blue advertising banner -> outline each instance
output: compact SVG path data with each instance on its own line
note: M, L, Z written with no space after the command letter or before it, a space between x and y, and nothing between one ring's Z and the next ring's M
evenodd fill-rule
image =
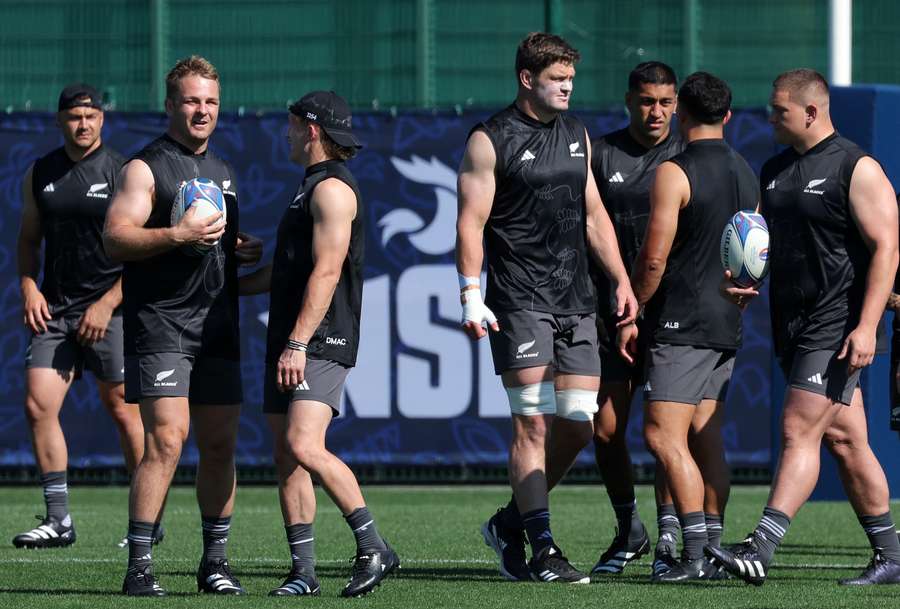
M505 464L510 433L508 402L492 367L487 340L474 344L459 330L460 308L454 260L457 171L469 129L488 114L357 114L354 125L365 147L349 165L358 179L365 202L367 237L362 337L358 367L350 374L346 388L346 416L335 420L329 431L329 446L347 462L359 464ZM21 180L32 160L62 143L52 114L11 114L0 117L0 287L0 466L20 466L34 463L23 407L23 358L28 339L22 320L15 256L16 238L21 210ZM222 116L212 146L236 168L242 229L264 239L270 260L279 218L303 177L302 169L288 161L285 114L259 117ZM770 455L770 347L766 298L760 298L745 315L745 335L728 400L725 445L732 465L768 467ZM238 446L238 463L245 465L270 463L271 440L261 410L265 329L269 298L262 296L241 300L242 364L245 400ZM122 463L115 429L100 405L92 379L89 375L72 386L62 416L72 467ZM156 114L107 114L103 142L128 156L165 130L165 118ZM762 110L738 111L727 128L728 139L756 170L776 149ZM594 138L625 125L626 116L611 113L580 113ZM628 438L636 463L650 463L640 432L641 408L635 408ZM184 452L184 463L197 462L193 445ZM584 464L593 460L589 450L580 456Z

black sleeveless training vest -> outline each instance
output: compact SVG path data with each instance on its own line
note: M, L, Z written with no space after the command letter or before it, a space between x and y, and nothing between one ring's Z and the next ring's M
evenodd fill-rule
M726 225L737 210L755 210L759 199L758 179L745 160L722 139L704 139L689 143L684 151L670 160L683 170L690 182L691 196L689 202L679 213L677 231L660 286L646 306L646 317L654 342L720 349L737 349L741 343L741 316L739 308L721 296L719 288L725 274L720 257L721 236Z
M309 341L307 354L309 358L335 361L348 366L355 366L359 341L363 280L362 274L365 244L364 209L357 182L342 160L328 160L308 167L303 182L283 215L278 227L277 240L272 269L266 359L268 363L275 363L283 351L301 310L304 293L314 266L312 243L313 233L313 218L310 211L310 203L316 186L326 179L336 178L348 185L356 196L357 210L351 225L351 236L348 252L329 308L320 324Z

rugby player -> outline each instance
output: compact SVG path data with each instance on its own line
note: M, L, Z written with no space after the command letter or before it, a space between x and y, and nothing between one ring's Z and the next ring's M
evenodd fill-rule
M866 418L859 383L860 371L874 360L879 325L898 267L898 212L893 190L878 161L835 131L829 112L830 93L826 80L813 69L797 69L779 75L773 83L770 120L777 141L790 147L766 162L760 175L761 209L770 230L770 306L774 347L788 384L781 422L782 443L772 488L758 525L745 541L728 549L707 547L707 555L749 584L764 584L774 555L796 514L812 493L819 475L820 448L823 443L837 462L844 489L874 551L872 560L860 576L839 581L845 585L900 583L900 544L889 509L889 490L884 471L868 444ZM726 295L741 306L756 295L753 290L727 288Z
M647 333L644 434L649 449L660 464L670 489L683 533L683 548L680 561L669 570L653 574L654 581L664 583L706 578L716 574L704 558L703 549L709 542L705 514L723 515L729 491L729 476L720 434L724 403L737 349L741 343L740 311L719 296L721 279L720 244L722 231L736 211L756 209L759 199L757 178L745 160L724 141L724 126L730 118L731 90L725 82L709 73L698 72L686 78L678 93L679 128L687 145L684 151L658 167L650 193L650 212L645 239L635 262L632 281L638 302L645 307L645 326Z
M242 395L239 355L237 264L257 262L262 253L260 241L238 233L239 220L235 173L229 165L207 148L219 113L219 78L215 67L202 57L192 56L177 62L166 78L167 131L134 156L123 168L121 184L107 214L104 242L112 258L124 261L123 283L126 399L140 403L146 438L144 455L133 477L129 505L129 560L122 590L127 595L161 596L166 593L152 572L150 539L192 422L198 451L197 496L202 522L203 552L197 574L198 590L218 594L243 594L243 587L231 571L226 554L235 490L234 453ZM171 226L172 207L184 182L200 177L213 180L223 193L228 223L221 213L201 218L191 206L178 223Z
M627 127L602 136L592 143L592 171L602 199L614 225L620 250L626 269L630 273L644 237L650 208L650 190L657 166L684 150L684 144L679 134L670 127L676 107L676 76L673 69L662 62L650 61L637 65L629 75L625 103L630 119ZM639 322L638 346L631 362L623 358L616 343L618 319L614 316L616 305L611 296L609 283L604 276L597 276L598 300L598 328L602 376L598 402L599 410L594 419L594 444L596 457L617 522L617 535L592 569L592 573L621 573L628 563L649 552L650 540L639 515L635 498L631 459L625 440L632 399L636 390L643 386L645 327ZM679 525L674 506L663 476L659 474L656 486L658 537L653 565L654 573L674 566Z
M291 160L305 168L305 178L292 198L279 224L273 263L241 279L241 293L252 294L270 291L270 301L263 405L274 439L274 455L279 481L279 495L293 568L283 583L269 593L275 596L319 595L320 587L315 571L313 523L316 509L313 476L324 488L343 515L355 537L357 546L351 576L340 595L353 598L370 592L401 563L397 554L380 535L351 469L325 447L326 430L334 417L339 415L345 378L356 362L359 340L363 279L362 275L365 240L365 214L357 182L345 164L361 147L351 130L351 113L345 100L332 91L310 92L290 107L288 135Z
M590 142L581 121L567 114L579 53L564 40L552 34L530 33L519 45L516 58L517 96L510 106L471 130L458 178L459 208L456 251L465 331L472 339L483 338L488 324L495 370L508 394L514 431L508 461L514 498L482 527L483 537L499 556L501 574L508 579L589 583L589 577L572 566L552 538L548 505L548 465L558 464L564 472L591 437L600 377L596 322L596 296L588 266L590 253L610 277L620 323L628 324L635 318L636 304L616 242L615 232L602 204L590 168ZM485 253L488 261L486 298L482 301L480 276ZM522 529L527 533L533 558L526 564Z
M19 548L46 548L72 545L77 538L68 505L67 474L67 446L58 415L73 380L80 377L85 367L95 375L100 400L116 424L127 470L130 474L143 454L143 429L138 408L125 402L121 298L121 265L109 259L102 246L103 221L124 159L117 152L103 145L101 135L104 117L101 94L88 84L72 84L59 93L57 124L63 136L63 145L35 161L26 172L23 185L23 209L17 249L17 258L26 327L32 332L25 360L25 409L43 489L46 515L39 526L16 536L12 543ZM42 242L46 242L41 288L37 287ZM162 538L159 529L153 538Z

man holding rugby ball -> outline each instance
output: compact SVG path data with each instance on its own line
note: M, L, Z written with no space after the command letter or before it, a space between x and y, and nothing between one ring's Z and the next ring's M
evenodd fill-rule
M755 208L759 198L757 178L745 160L724 141L724 126L730 117L731 90L723 80L704 72L694 73L685 80L678 92L679 127L687 149L658 167L650 195L650 214L645 239L634 265L632 284L639 303L646 308L644 327L649 331L646 368L644 433L647 445L663 469L682 528L684 545L680 562L667 571L654 573L653 580L662 583L709 578L716 570L703 560L703 547L708 544L707 514L723 515L729 492L729 476L720 433L723 407L737 349L742 342L740 312L718 296L722 271L719 252L722 230L736 211ZM689 441L704 444L702 471L690 449Z
M199 453L197 492L203 528L203 554L197 576L198 590L220 594L243 594L243 588L231 572L225 554L235 491L234 454L242 394L239 353L237 264L257 262L261 254L261 242L238 233L238 210L233 169L208 149L208 141L216 126L219 104L219 86L217 70L204 58L193 56L179 61L167 75L166 111L169 117L168 131L139 152L123 169L122 181L107 215L104 242L111 257L124 261L123 283L126 399L139 403L146 433L145 454L133 477L129 507L129 564L122 591L127 595L160 596L166 594L152 573L150 537L172 479L192 420ZM172 210L183 187L196 178L211 180L222 192L228 222L220 212L204 217L192 206L173 227Z

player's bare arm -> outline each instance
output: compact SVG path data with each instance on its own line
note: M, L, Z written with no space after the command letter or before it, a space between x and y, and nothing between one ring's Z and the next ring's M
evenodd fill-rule
M243 296L260 294L269 292L271 284L272 264L268 264L253 272L238 278L239 294Z
M588 246L592 255L613 283L616 295L618 323L620 327L631 324L637 317L638 307L626 269L622 260L614 227L606 209L602 202L592 171L588 170L585 194L586 212L586 226ZM591 146L587 146L587 164L591 168ZM585 137L590 141L586 131Z
M310 209L313 219L313 232L312 243L314 266L304 293L302 306L289 340L306 345L322 321L330 305L349 250L353 221L357 212L356 195L348 185L334 177L317 184L310 202ZM286 347L278 360L276 378L281 391L290 391L303 381L306 359L305 351Z
M891 292L898 265L898 210L892 187L879 164L871 157L864 157L857 162L851 179L849 195L850 212L871 254L870 264L866 280L866 289L859 324L846 339L838 358L846 358L850 371L867 366L871 363L874 357L877 327Z
M482 324L486 321L492 330L498 331L499 327L493 314L481 301L480 280L484 254L483 245L483 233L491 211L496 186L495 177L496 154L487 135L480 130L473 133L469 140L458 174L458 208L456 253L457 269L460 276L461 299L464 309L463 329L470 338L479 339L487 334Z
M637 300L642 307L652 298L658 288L663 277L677 230L679 212L690 201L690 184L683 170L674 163L667 161L658 167L651 190L650 203L650 213L645 238L635 263L632 282Z
M103 239L107 252L112 259L119 261L144 259L164 252L178 246L193 243L213 244L224 234L225 226L221 212L204 218L196 218L196 211L190 207L176 227L144 228L153 208L154 194L154 179L149 166L141 160L132 160L124 166L119 186L107 213Z
M96 301L87 307L79 323L79 328L76 338L81 345L89 345L100 341L105 337L107 328L114 311L122 303L122 280L120 276L107 292Z
M32 190L33 164L27 171L22 183L23 209L17 243L17 264L23 303L23 320L25 325L35 333L40 333L47 330L46 322L51 319L48 305L36 282L40 269L40 256L43 234L39 211Z

